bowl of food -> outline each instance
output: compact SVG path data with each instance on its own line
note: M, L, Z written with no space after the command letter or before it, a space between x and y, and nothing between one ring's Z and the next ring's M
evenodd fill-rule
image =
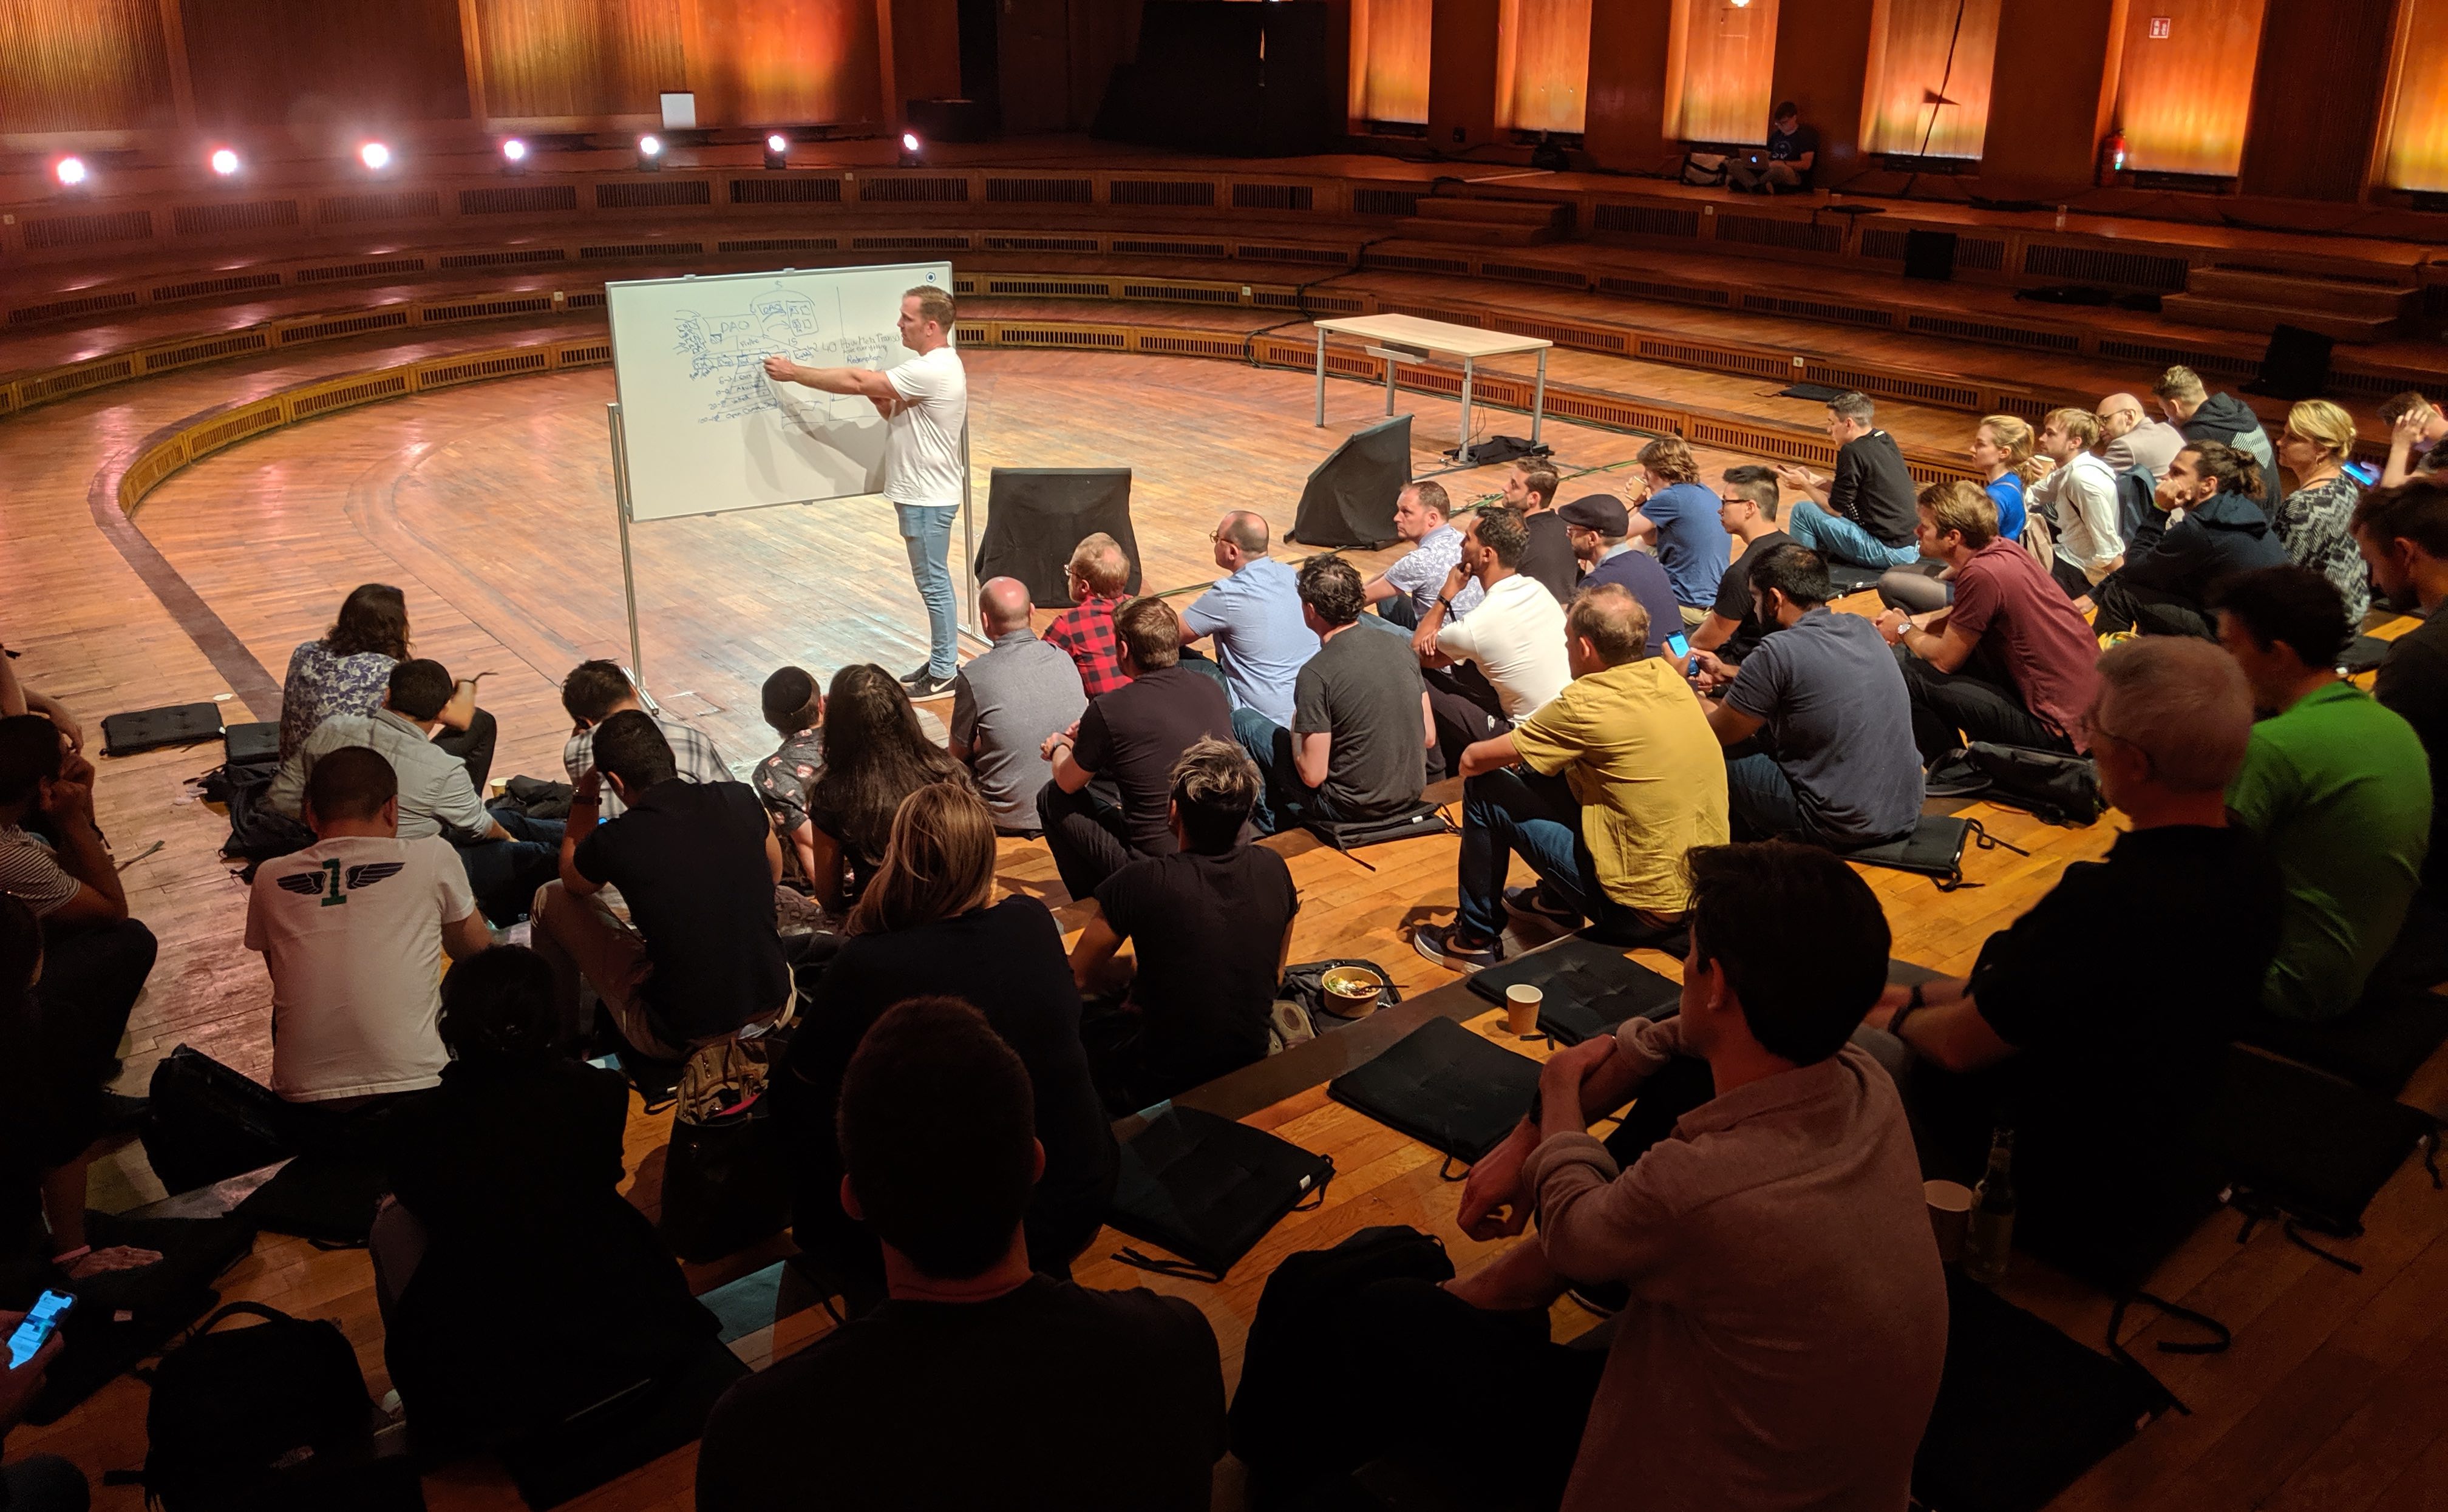
M1378 973L1365 967L1340 966L1324 972L1321 982L1326 1011L1341 1019L1357 1019L1372 1013L1380 1005L1386 982Z

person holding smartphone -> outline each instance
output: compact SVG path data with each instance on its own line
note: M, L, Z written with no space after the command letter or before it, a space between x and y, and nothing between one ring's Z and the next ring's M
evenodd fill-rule
M84 1512L90 1502L88 1485L84 1474L67 1460L48 1455L32 1455L0 1466L0 1506L10 1512ZM0 1365L0 1445L41 1391L48 1368L64 1347L64 1338L55 1329L24 1365ZM0 1310L0 1330L14 1338L29 1314L23 1311Z

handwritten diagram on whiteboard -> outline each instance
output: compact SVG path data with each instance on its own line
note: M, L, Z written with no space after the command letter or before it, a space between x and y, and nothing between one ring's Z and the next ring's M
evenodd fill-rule
M947 263L617 282L607 287L634 519L646 520L870 493L880 487L886 426L870 400L770 381L762 365L777 354L806 366L889 370L912 355L901 343L896 322L905 291L923 284L951 285Z

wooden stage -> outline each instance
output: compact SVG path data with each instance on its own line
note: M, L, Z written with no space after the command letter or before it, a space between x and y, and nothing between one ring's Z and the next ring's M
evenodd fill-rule
M558 679L583 656L626 653L602 418L611 380L602 370L489 383L355 410L267 434L173 475L127 519L112 506L115 468L162 427L312 377L542 335L512 323L342 341L144 378L0 421L0 536L12 582L0 628L29 682L68 700L97 745L101 715L227 695L233 720L272 712L252 703L359 581L405 586L419 649L461 672L488 671L484 699L503 723L495 772L559 775ZM2439 1509L2448 1474L2448 1204L2411 1162L2374 1203L2351 1275L2293 1246L2271 1225L2238 1245L2232 1219L2212 1219L2152 1280L2158 1293L2217 1314L2236 1330L2233 1350L2209 1358L2150 1354L2158 1325L2137 1313L2128 1340L2193 1410L2156 1422L2058 1501L2061 1508ZM1311 429L1306 377L1222 362L989 350L969 357L979 482L991 465L1129 465L1149 586L1186 586L1213 574L1204 538L1225 508L1256 508L1283 530L1306 473L1348 431L1380 416L1379 390L1329 385L1329 428ZM826 675L854 660L903 669L922 654L920 618L889 512L855 501L641 526L636 535L647 681L660 700L708 728L739 771L772 745L756 716L756 685L784 661ZM163 937L163 959L131 1024L124 1085L140 1089L151 1062L184 1042L258 1076L268 1065L268 984L239 940L244 895L216 853L227 824L182 785L219 758L201 747L103 762L98 796L138 913ZM1216 1326L1231 1379L1271 1262L1372 1223L1408 1222L1440 1234L1463 1265L1486 1252L1453 1227L1459 1186L1437 1179L1438 1156L1308 1087L1248 1115L1338 1164L1322 1209L1290 1216L1219 1286L1158 1277L1106 1259L1119 1242L1103 1234L1080 1276L1096 1287L1146 1286L1192 1298ZM1372 958L1411 995L1455 980L1410 951L1408 927L1452 909L1454 841L1433 838L1370 851L1372 871L1306 841L1280 842L1304 894L1292 954ZM1977 887L1943 895L1926 879L1871 871L1904 964L1962 971L1986 937L2046 890L2065 864L2104 852L2116 819L2074 831L1976 804L1991 833L2032 852L1976 852L1966 862ZM222 1292L341 1322L379 1394L388 1387L366 1258L265 1234ZM93 1475L141 1459L143 1388L124 1378L57 1426L12 1435L13 1449L67 1453ZM2104 1337L2108 1303L2027 1262L2005 1290L2089 1345ZM681 1450L573 1504L604 1512L687 1508L694 1450ZM508 1508L518 1500L498 1467L469 1461L427 1478L435 1509ZM1620 467L1643 437L1551 420L1547 436L1566 469ZM656 1211L669 1119L632 1106L632 1198ZM826 1321L805 1308L743 1331L734 1347L757 1365L802 1346ZM1041 844L1004 842L1003 884L1045 897L1079 926ZM163 1196L132 1146L96 1175L95 1204L121 1209ZM1422 472L1455 437L1451 402L1406 392ZM703 1292L758 1271L784 1253L778 1244L692 1273ZM2419 1106L2448 1108L2448 1057L2437 1057L2404 1095ZM1463 499L1493 491L1501 472L1484 468L1443 479ZM1898 427L1963 426L1961 416L1901 410ZM137 1492L97 1487L97 1507L133 1510ZM1606 487L1602 469L1566 485L1565 497ZM1242 1504L1229 1461L1216 1505ZM1482 1014L1472 1026L1530 1054ZM1559 1333L1592 1320L1565 1302ZM1490 430L1523 431L1520 416L1492 413ZM1703 450L1708 470L1750 458Z

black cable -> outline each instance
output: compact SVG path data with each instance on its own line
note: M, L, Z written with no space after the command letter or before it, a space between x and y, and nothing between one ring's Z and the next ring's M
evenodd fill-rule
M1935 91L1937 98L1931 105L1930 117L1920 150L1916 154L1917 163L1926 161L1930 142L1933 138L1938 112L1947 104L1945 96L1960 38L1961 25L1968 0L1959 0L1959 7L1943 66L1941 83ZM1908 177L1902 197L1909 198L1921 170L1917 167Z

